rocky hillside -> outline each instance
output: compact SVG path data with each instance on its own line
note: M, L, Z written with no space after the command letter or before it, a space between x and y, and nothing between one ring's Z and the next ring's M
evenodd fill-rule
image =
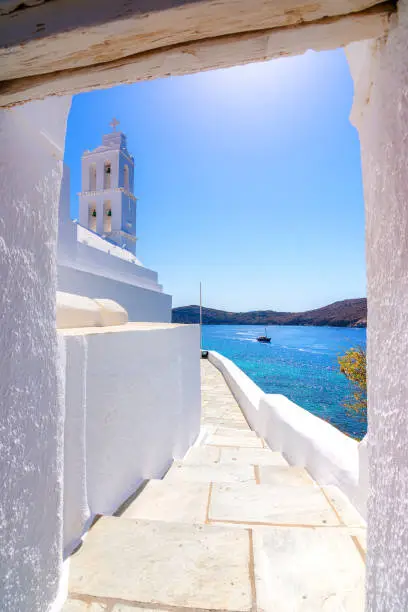
M208 308L203 308L203 323L207 324L278 325L313 325L317 326L366 327L367 307L366 298L354 299L339 301L324 307L300 313L281 312L271 311L230 312ZM172 319L174 323L199 323L199 306L192 305L183 307L174 308Z

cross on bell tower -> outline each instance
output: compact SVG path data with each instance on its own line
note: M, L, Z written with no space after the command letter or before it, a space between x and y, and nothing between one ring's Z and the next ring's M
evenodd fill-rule
M117 124L118 126L120 122L114 117L110 123L109 125L112 127L113 132L117 131L116 130Z

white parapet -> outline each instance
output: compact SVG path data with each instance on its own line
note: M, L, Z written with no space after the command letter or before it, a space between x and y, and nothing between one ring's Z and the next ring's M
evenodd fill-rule
M209 351L208 356L211 363L220 370L250 425L258 434L264 438L272 450L280 451L290 464L305 467L316 481L322 485L336 485L346 494L363 516L366 516L366 504L368 489L366 472L367 466L363 459L365 455L365 441L359 443L341 432L330 424L297 405L284 396L277 394L266 394L239 368L232 361L213 351Z
M181 459L199 434L201 409L200 386L200 340L199 327L195 325L175 325L163 323L128 323L120 326L59 330L60 361L63 368L65 413L64 430L64 513L63 517L65 554L69 554L78 543L83 533L97 514L112 514L137 488L145 479L161 478L174 459Z

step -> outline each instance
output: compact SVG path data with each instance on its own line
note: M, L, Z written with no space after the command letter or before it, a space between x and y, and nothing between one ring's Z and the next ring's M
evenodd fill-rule
M192 465L205 463L208 464L215 463L239 465L278 466L289 466L288 462L284 459L281 453L273 451L267 448L249 448L221 447L211 446L206 446L191 447L183 459L184 464Z
M243 430L248 430L249 427L244 417L240 418L236 417L225 419L221 418L218 416L213 417L204 415L202 421L204 425L212 425L216 427L225 427L238 429Z
M275 528L251 530L224 527L175 524L108 517L104 517L94 525L78 552L70 558L69 598L62 612L131 612L140 608L146 611L158 610L166 612L180 610L239 612L261 611L266 612L364 612L364 562L352 537L343 531L327 528L306 529L296 528Z
M237 433L235 436L225 435L220 435L214 433L205 438L204 443L206 445L237 447L250 448L265 448L261 439L257 437L241 435Z
M222 484L213 483L208 515L210 521L215 523L272 526L276 525L313 527L320 526L338 526L343 524L322 490L317 486L291 486L244 483Z
M303 467L287 466L255 466L255 479L258 484L275 485L299 486L304 485L314 485L315 483L307 471Z
M183 457L183 462L191 465L204 463L208 464L215 463L219 463L220 458L221 450L220 448L213 446L198 446L190 448L186 455Z
M240 483L236 484L213 484L208 514L209 521L246 525L296 525L312 527L319 526L329 527L366 528L366 523L359 513L340 489L336 486L300 485L296 486L261 484L256 485Z
M259 438L256 432L252 430L248 427L248 425L246 429L239 429L235 428L231 425L232 426L217 426L214 431L215 436L216 435L228 437L234 437L255 438Z
M245 448L225 447L219 449L220 453L219 458L219 463L248 464L261 466L266 465L287 466L288 462L283 457L281 453L272 451L267 448Z
M208 483L212 482L227 483L241 482L242 483L256 483L256 473L254 466L241 464L237 465L223 464L215 463L189 464L183 461L181 462L175 461L163 480L167 482L173 482L176 488L180 482L187 482Z
M105 599L111 605L116 601L163 610L167 607L220 610L231 612L250 612L252 608L252 588L248 568L250 564L250 537L248 531L221 527L165 523L112 517L104 517L98 521L88 534L83 545L70 561L69 593L72 598L98 598L102 603Z
M364 612L364 592L365 566L360 554L352 538L345 533L333 530L328 533L326 529L273 528L266 530L253 531L255 566L255 575L258 610L265 612Z
M314 526L357 528L357 534L364 533L365 522L346 497L335 487L302 486L275 486L271 485L235 484L225 485L184 481L175 482L166 480L151 480L138 497L127 507L122 516L126 518L135 518L175 522L204 523L207 519L215 524L223 523L232 525L253 526L293 525Z
M231 483L249 483L293 486L312 485L316 484L304 468L287 466L262 466L240 463L229 463L207 462L189 464L188 460L175 461L165 477L166 481L174 482L176 486L178 482Z
M350 527L366 527L366 522L349 500L347 496L337 487L333 485L323 486L321 488L329 502L338 516L341 523Z
M122 603L118 603L112 607L108 603L95 601L89 601L89 597L83 600L75 599L69 599L65 604L61 612L109 612L134 612L158 612L157 608L133 606L132 604L128 605ZM160 612L174 612L174 609L172 610L164 608L160 608Z
M245 419L242 414L235 411L227 410L219 411L218 409L213 412L207 410L202 416L203 422L209 421L208 422L217 426L234 427L234 424L237 423L240 429L250 429Z
M210 483L180 482L175 486L173 482L165 480L151 480L136 499L128 506L121 516L125 518L131 518L172 522L197 523L205 524L210 492Z

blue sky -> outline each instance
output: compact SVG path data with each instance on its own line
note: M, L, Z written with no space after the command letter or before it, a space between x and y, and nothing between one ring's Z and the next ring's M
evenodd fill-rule
M157 270L165 291L172 294L174 306L197 303L199 281L203 281L205 306L232 310L271 309L297 311L321 306L339 299L365 296L364 217L358 134L349 121L353 87L344 53L340 50L322 53L309 52L302 56L222 70L146 82L78 95L74 98L68 125L65 160L71 170L72 216L77 214L77 193L80 189L80 158L83 150L98 147L113 115L120 120L119 128L127 134L129 149L135 158L135 193L139 199L137 222L137 255L147 267Z

